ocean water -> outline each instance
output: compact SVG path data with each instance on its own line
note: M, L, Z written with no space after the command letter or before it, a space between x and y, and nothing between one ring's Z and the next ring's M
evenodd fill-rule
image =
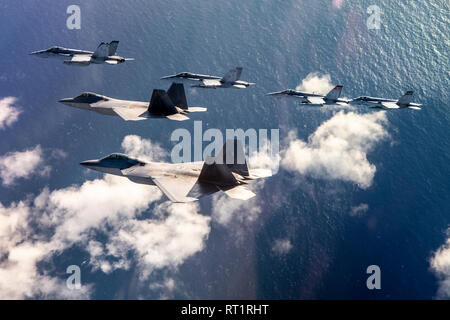
M372 187L364 190L351 183L303 176L282 170L259 190L258 199L262 208L255 221L229 228L213 222L204 248L173 270L155 270L153 277L158 280L169 275L180 285L171 298L320 299L430 299L436 297L439 282L430 269L430 257L445 241L450 215L449 69L449 2L444 0L420 1L268 1L208 1L204 0L148 1L79 1L82 17L81 30L68 30L66 9L72 1L3 1L0 5L0 27L3 31L0 46L0 97L15 96L24 112L12 129L1 131L0 155L40 144L45 151L61 149L69 155L64 159L51 159L52 173L46 180L36 177L12 187L0 186L0 201L4 206L39 193L45 187L56 189L81 184L91 177L77 163L120 150L123 136L134 134L158 143L168 151L173 145L169 138L172 131L179 127L193 131L193 122L147 121L133 123L65 107L57 102L60 98L73 96L85 90L119 98L146 101L154 88L166 88L171 84L158 79L163 76L183 71L220 75L236 65L245 67L241 78L258 84L245 90L187 90L190 105L208 106L208 112L191 116L195 120L202 120L204 128L279 128L281 140L293 129L300 139L307 140L317 127L337 112L334 108L319 109L303 108L294 101L267 98L264 93L297 86L309 73L329 74L334 84L344 84L343 96L350 97L365 95L398 98L407 90L414 90L414 101L424 105L421 111L408 110L387 113L389 139L377 145L367 158L377 168ZM27 53L56 45L93 51L101 41L120 40L117 54L137 60L116 66L95 65L84 68L71 68L56 60L40 60ZM91 298L159 298L149 286L139 286L138 269L133 265L129 270L118 270L110 274L88 271L83 280L96 285ZM86 258L86 252L75 246L52 258L55 274L63 278L66 261ZM366 267L373 264L380 265L382 272L382 290L369 291L366 287ZM367 8L374 3L382 9L380 30L367 29ZM292 244L289 254L279 257L271 249L274 239L288 238ZM369 209L360 217L350 216L351 208L365 203ZM211 198L200 201L203 215L212 215L212 206ZM357 113L373 112L361 107Z

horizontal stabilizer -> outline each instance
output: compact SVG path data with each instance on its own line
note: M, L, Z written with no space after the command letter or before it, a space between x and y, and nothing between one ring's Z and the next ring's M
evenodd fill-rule
M409 109L417 110L421 110L422 109L418 106L408 106Z
M227 189L221 188L221 189L225 194L231 198L235 199L244 200L248 200L256 196L255 193L254 193L245 186L240 185L235 187Z
M207 110L207 108L203 107L189 107L187 111L190 112L206 112Z
M234 88L243 89L247 88L246 87L245 85L235 84L237 85L233 85Z
M118 60L105 60L104 62L111 65L115 65L119 63Z
M166 116L166 118L170 119L171 120L177 121L181 121L190 120L188 119L190 118L185 115L178 113L175 114Z

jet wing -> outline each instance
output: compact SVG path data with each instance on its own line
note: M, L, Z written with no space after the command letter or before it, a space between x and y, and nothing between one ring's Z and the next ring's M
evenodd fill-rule
M204 79L202 80L202 84L203 86L212 87L221 86L222 82L221 84L220 80L210 79Z
M83 55L74 55L70 61L74 63L83 63L90 62L91 58L91 56L86 54L81 54Z
M198 200L197 198L189 196L188 195L195 185L198 179L198 176L188 175L170 175L152 176L150 170L145 166L136 165L130 168L122 170L121 171L124 176L132 178L136 177L139 178L150 178L155 185L173 202L190 202ZM173 166L169 164L167 165L168 171Z
M381 106L386 109L399 109L400 107L394 102L381 102Z
M320 105L321 104L325 104L325 102L323 98L319 97L308 96L307 98L306 96L306 100L311 104L316 104Z
M136 108L123 108L117 107L112 109L116 114L126 121L135 121L144 120L147 118L142 116L146 111L146 109Z
M238 186L231 188L222 188L221 190L230 197L234 199L245 200L247 200L254 197L256 193L254 193L244 186L242 185L238 185Z
M199 199L192 197L188 197L189 193L194 186L198 178L199 177L185 176L165 176L161 177L151 177L156 186L173 202L191 202Z

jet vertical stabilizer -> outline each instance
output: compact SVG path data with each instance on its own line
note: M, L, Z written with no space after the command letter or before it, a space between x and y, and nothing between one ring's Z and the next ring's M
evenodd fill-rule
M341 94L341 93L343 86L341 85L336 85L325 97L325 99L328 100L334 101L338 100Z

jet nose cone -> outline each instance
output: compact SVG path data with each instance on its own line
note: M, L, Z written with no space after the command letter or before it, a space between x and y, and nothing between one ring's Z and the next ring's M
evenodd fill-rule
M80 166L81 165L84 167L89 168L93 166L93 165L97 163L97 160L88 160L80 162Z
M73 98L64 98L62 99L61 99L57 102L59 102L66 105L71 105L69 104L73 103Z
M168 75L170 76L165 76L160 78L161 80L164 79L170 79L176 77L173 75Z

